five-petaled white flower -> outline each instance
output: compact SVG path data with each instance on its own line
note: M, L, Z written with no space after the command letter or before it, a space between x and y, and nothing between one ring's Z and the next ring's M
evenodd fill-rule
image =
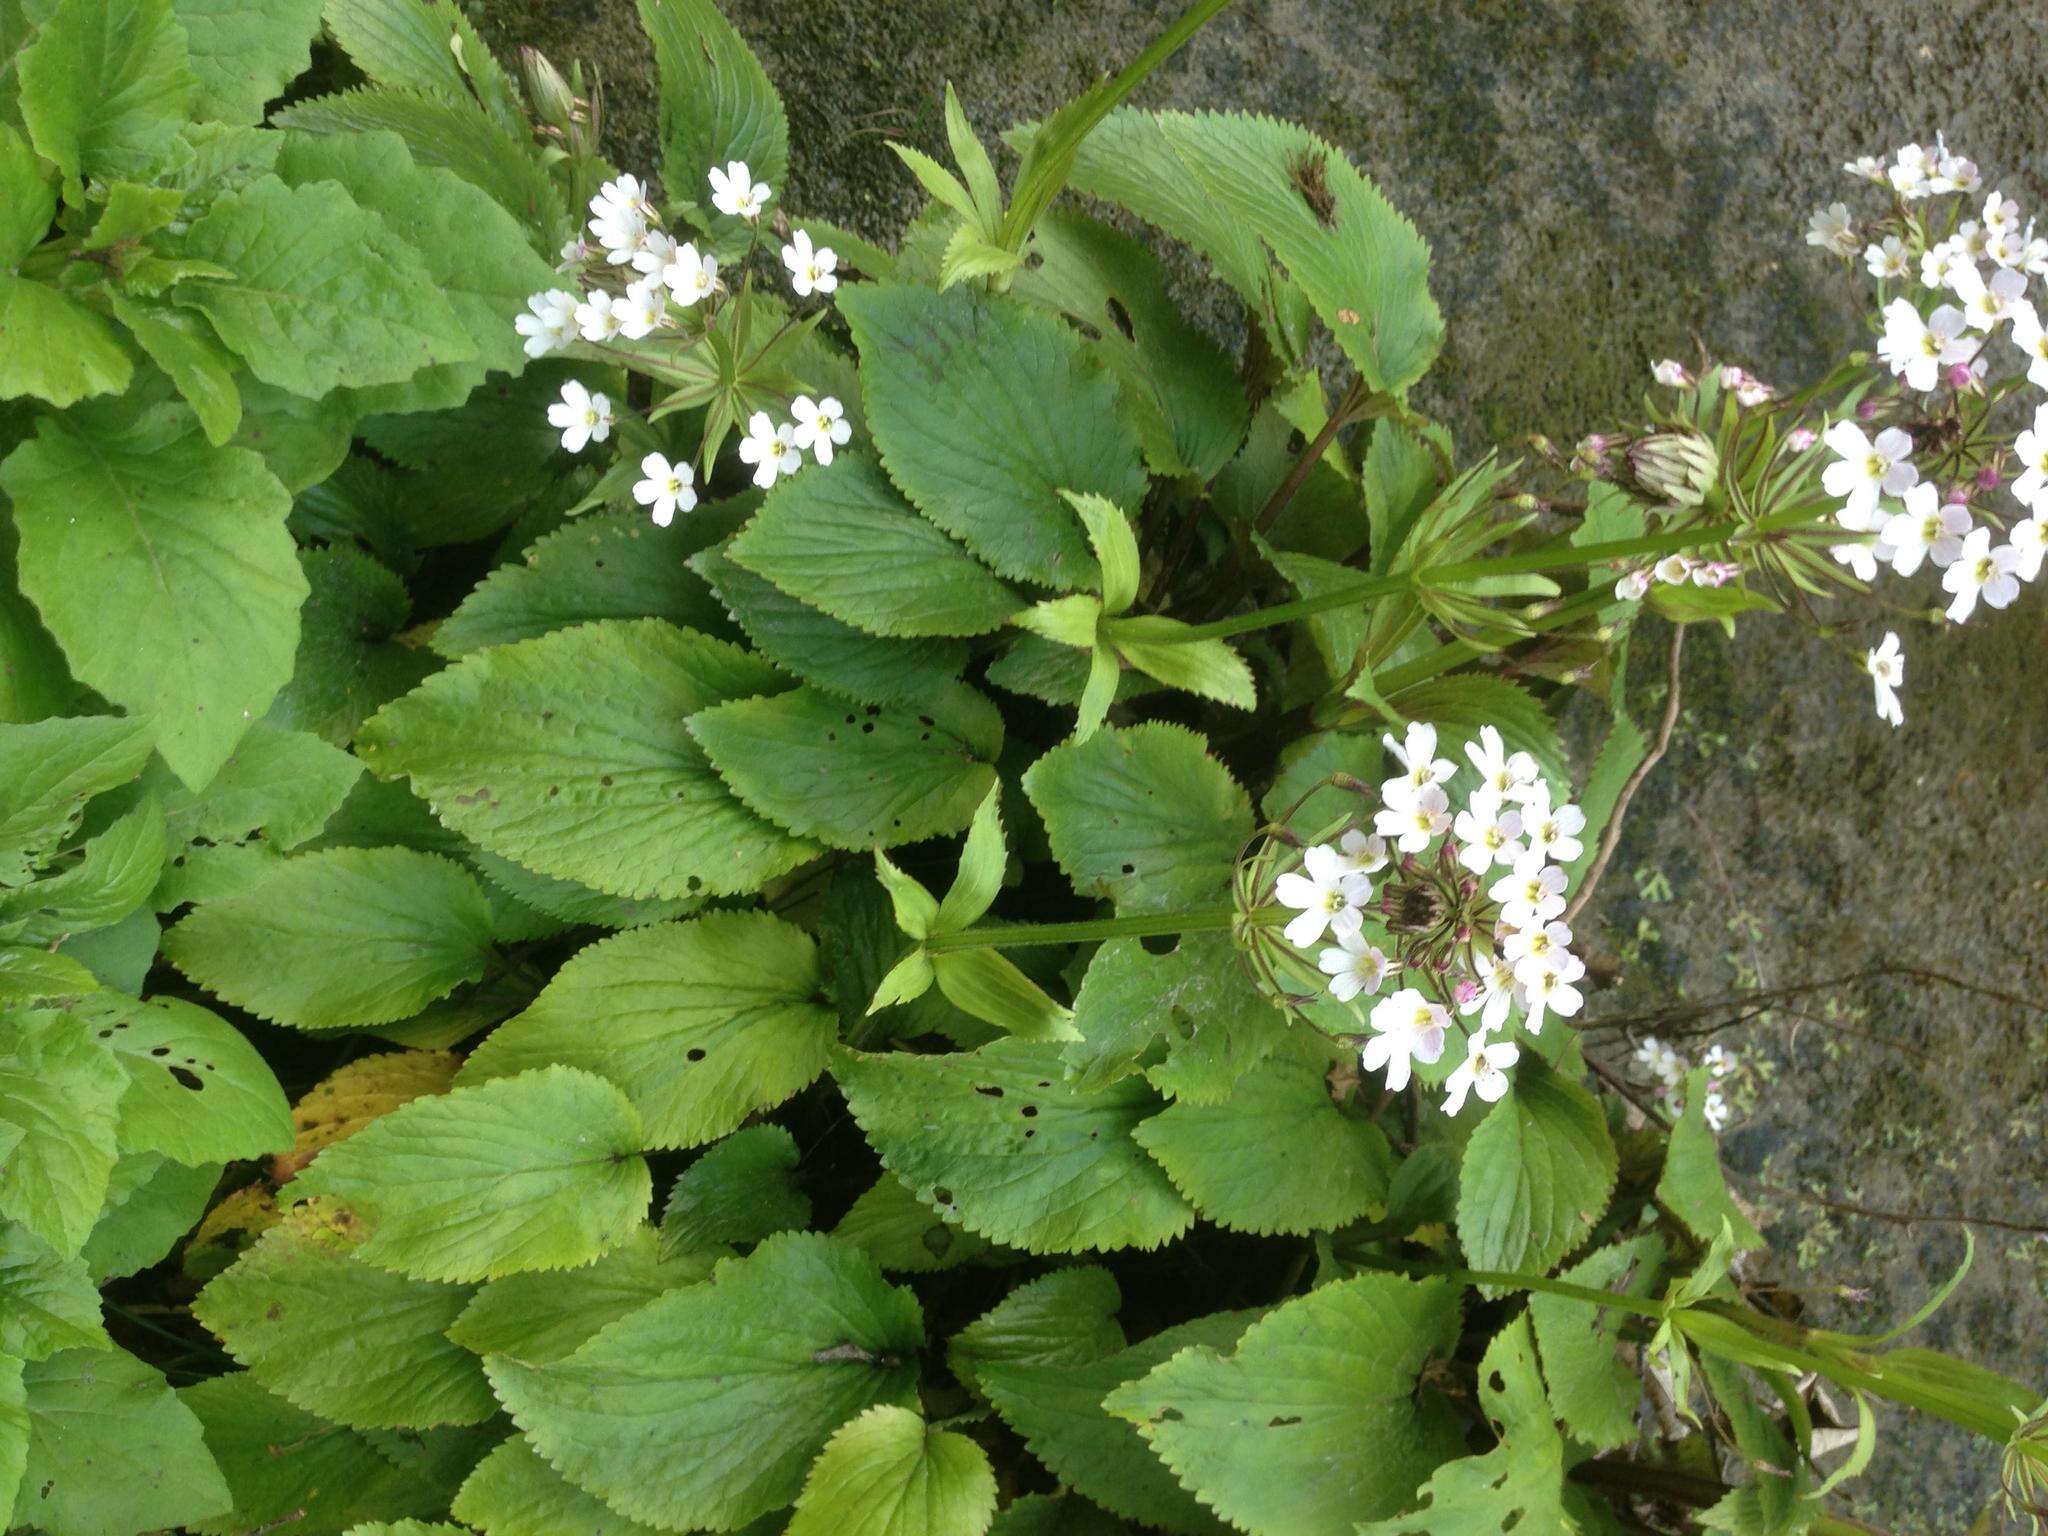
M1896 690L1903 683L1904 661L1897 633L1888 631L1878 646L1871 648L1866 655L1866 669L1874 683L1877 714L1895 727L1903 724L1903 712Z
M1456 772L1456 765L1447 758L1437 758L1437 732L1433 725L1418 721L1407 724L1403 740L1398 741L1390 734L1383 735L1383 743L1403 769L1403 773L1384 782L1382 786L1383 797L1391 805L1401 802L1424 787L1442 785Z
M1283 931L1289 942L1304 949L1320 941L1326 930L1338 938L1361 931L1363 906L1372 892L1368 877L1350 869L1337 847L1318 843L1304 852L1302 871L1282 874L1275 883L1275 896L1282 905L1299 910Z
M1898 235L1889 235L1880 243L1870 243L1863 251L1866 266L1872 276L1885 280L1904 278L1911 270L1911 255L1903 240Z
M2022 301L2014 306L2010 337L2026 356L2028 364L2027 379L2036 386L2048 390L2048 327L2044 327L2033 304Z
M1911 301L1903 297L1893 300L1884 310L1885 328L1877 348L1879 357L1915 391L1931 391L1937 387L1943 371L1952 364L1973 357L1977 343L1963 335L1968 324L1962 310L1945 304L1923 319Z
M2024 294L2027 280L2024 273L2005 267L1995 268L1987 279L1973 262L1952 265L1948 274L1949 286L1959 299L1967 322L1971 328L1988 333L2006 321Z
M1550 862L1542 852L1525 852L1509 874L1489 888L1488 896L1502 904L1502 922L1520 928L1546 923L1563 912L1568 878L1563 868Z
M1894 162L1887 175L1895 192L1909 200L1930 196L1930 184L1938 172L1940 155L1937 150L1926 148L1916 143L1909 143L1898 150Z
M2014 452L2023 469L2012 485L2013 495L2037 515L2048 511L2048 403L2036 407L2031 425L2019 433L2014 442Z
M1511 964L1498 954L1485 954L1479 958L1474 980L1467 983L1459 1008L1460 1015L1468 1017L1476 1012L1480 1014L1480 1029L1482 1033L1497 1029L1504 1024L1517 997L1518 989Z
M1361 932L1336 935L1336 946L1322 949L1318 959L1318 968L1330 978L1329 991L1340 1002L1349 1002L1362 995L1375 995L1395 967L1382 951L1368 943Z
M1585 975L1585 963L1575 955L1561 953L1526 969L1518 967L1516 974L1527 1010L1523 1024L1532 1035L1540 1034L1547 1014L1569 1017L1577 1014L1583 1006L1583 995L1575 984Z
M579 381L572 379L563 384L559 401L548 407L549 424L562 432L562 447L571 452L579 452L590 442L604 442L610 434L613 421L611 401L604 394L591 392Z
M1919 471L1911 461L1914 440L1906 430L1894 426L1880 431L1873 442L1853 421L1842 420L1829 427L1823 440L1838 457L1823 470L1822 483L1827 494L1842 498L1851 512L1867 513L1877 505L1880 494L1898 496L1918 481Z
M1340 858L1347 872L1371 875L1386 867L1389 861L1388 847L1384 837L1353 829L1343 833L1337 845Z
M1927 482L1908 488L1903 498L1904 510L1891 516L1883 525L1881 543L1890 548L1892 568L1900 576L1911 576L1929 559L1939 569L1955 563L1973 523L1966 506L1942 502L1937 487Z
M802 456L794 445L794 428L788 423L776 424L766 412L754 412L749 419L747 432L738 445L738 454L742 461L754 466L753 483L765 489L772 486L778 477L795 472L802 465Z
M592 216L587 227L605 249L608 262L625 266L641 250L651 232L655 215L645 187L635 176L623 175L604 184L589 205Z
M1459 862L1474 875L1483 875L1497 864L1512 866L1522 853L1520 839L1522 828L1520 812L1508 804L1490 786L1473 792L1466 808L1458 813L1453 824L1453 835L1460 841Z
M529 313L518 316L514 321L515 331L525 339L523 349L529 358L538 358L566 346L576 339L578 298L575 293L564 290L550 290L530 296L527 303Z
M1526 800L1522 815L1523 832L1531 853L1555 861L1569 861L1578 857L1583 847L1578 835L1585 829L1586 819L1580 807L1569 803L1552 807L1550 788L1546 783Z
M1844 203L1837 203L1815 210L1811 216L1805 238L1807 244L1823 248L1838 256L1848 257L1857 254L1858 240L1848 208Z
M850 439L852 426L844 419L844 406L835 396L825 396L816 400L801 394L794 399L791 408L794 427L792 440L795 447L812 453L820 465L829 465L833 459L835 446L844 446Z
M584 340L598 344L612 340L621 334L626 318L625 300L602 291L592 291L577 304L574 315L580 334Z
M653 277L646 277L628 286L624 295L614 306L614 312L619 318L619 330L622 337L633 340L644 338L664 323L667 309L667 292L659 280Z
M643 478L633 486L632 493L636 502L650 508L652 519L657 526L668 527L677 511L691 511L697 504L693 466L686 461L671 462L659 452L646 455L641 462Z
M1361 1065L1368 1072L1386 1071L1386 1087L1395 1093L1408 1086L1412 1060L1432 1064L1441 1058L1450 1017L1448 1009L1413 988L1404 988L1375 1004L1368 1019L1376 1034L1361 1049Z
M773 194L768 184L755 181L746 163L736 160L728 162L724 168L712 167L707 175L713 192L712 203L719 213L751 221L758 219Z
M1843 163L1842 169L1845 173L1880 184L1887 182L1886 165L1879 156L1864 155Z
M1552 921L1511 929L1503 935L1500 954L1512 967L1516 978L1526 985L1530 977L1540 968L1554 963L1567 952L1572 938L1572 930L1563 921Z
M1483 725L1477 740L1466 744L1466 756L1480 776L1482 787L1505 799L1525 800L1539 784L1539 769L1532 755L1525 751L1507 752L1500 731L1492 725Z
M631 265L641 274L657 274L668 264L679 248L677 240L665 231L651 230L643 239L631 257Z
M2019 554L2009 546L1991 546L1992 529L1980 526L1966 537L1957 560L1943 572L1943 587L1954 597L1946 612L1951 622L1966 622L1980 599L1991 608L2005 608L2017 597Z
M1987 228L1995 230L2020 228L2022 215L2017 201L1995 190L1987 196L1983 211L1983 222Z
M1375 831L1404 853L1421 853L1451 825L1448 796L1440 784L1430 783L1417 788L1407 785L1405 793L1374 813Z
M715 291L718 285L718 262L709 254L700 254L694 242L686 242L677 249L660 271L660 277L679 306L692 307Z
M1487 1034L1482 1032L1469 1037L1466 1059L1455 1067L1445 1082L1445 1099L1441 1108L1446 1115L1455 1116L1461 1111L1468 1095L1474 1093L1485 1103L1498 1102L1511 1086L1507 1073L1519 1060L1519 1047L1508 1041L1489 1042Z
M800 229L793 234L791 243L784 245L781 252L783 263L790 273L792 290L800 297L831 293L838 285L836 253L829 248L814 247L809 234Z

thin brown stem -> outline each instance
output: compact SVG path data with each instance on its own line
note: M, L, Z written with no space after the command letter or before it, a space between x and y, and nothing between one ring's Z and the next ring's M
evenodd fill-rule
M1562 917L1568 925L1574 922L1592 897L1617 846L1628 807L1638 789L1668 749L1679 713L1682 646L1686 626L1682 624L1673 627L1669 648L1667 670L1667 696L1658 734L1648 753L1627 779L1609 816L1598 851Z
M1300 489L1342 429L1358 418L1358 411L1366 396L1361 382L1354 382L1281 483L1255 517L1253 527L1259 533L1266 533Z
M1977 1226L2029 1235L2048 1235L2048 1224L2024 1223L2001 1218L1962 1213L1891 1211L1821 1196L1738 1173L1737 1177L1758 1189L1838 1212L1904 1225L1931 1224Z

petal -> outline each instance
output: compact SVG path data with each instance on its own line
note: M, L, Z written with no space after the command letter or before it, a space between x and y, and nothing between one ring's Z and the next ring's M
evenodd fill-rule
M1321 891L1314 883L1298 873L1291 872L1281 875L1275 882L1275 896L1285 906L1306 910L1321 903Z

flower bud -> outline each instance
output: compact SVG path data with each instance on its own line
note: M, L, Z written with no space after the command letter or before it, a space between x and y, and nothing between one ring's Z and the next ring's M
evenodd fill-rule
M1628 468L1637 488L1654 498L1678 507L1697 507L1716 483L1719 469L1718 453L1707 437L1689 429L1675 429L1636 439L1624 450Z
M2002 482L2002 476L1996 466L1986 464L1978 473L1976 482L1978 487L1984 490L1996 490Z
M1787 446L1796 452L1803 452L1810 448L1819 436L1811 427L1800 426L1787 433L1786 440Z
M1663 359L1653 365L1652 372L1654 381L1669 388L1690 388L1694 383L1693 376L1682 364L1673 359Z
M519 64L529 97L538 116L545 122L565 132L573 120L575 109L574 95L565 79L540 50L523 46L519 51Z

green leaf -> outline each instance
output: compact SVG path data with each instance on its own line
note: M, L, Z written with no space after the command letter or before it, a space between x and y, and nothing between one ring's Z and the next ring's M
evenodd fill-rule
M1112 617L1123 613L1136 598L1141 574L1141 558L1129 518L1117 507L1099 495L1061 491L1061 495L1083 523L1101 574L1101 612Z
M1077 522L1058 492L1099 493L1116 505L1137 505L1145 488L1136 431L1121 408L1116 380L1086 354L1079 338L1050 315L961 287L942 293L891 285L861 285L837 296L859 349L868 422L889 475L931 521L955 536L998 573L1068 590L1094 586L1099 575Z
M70 1015L28 1011L10 1016L5 1044L0 1046L0 1177L0 1216L17 1221L61 1255L77 1254L101 1211L115 1162L117 1107L128 1080L114 1060L94 1042L85 1024Z
M1144 1083L1127 1079L1090 1096L1078 1095L1060 1081L1058 1046L1005 1039L970 1053L941 1056L844 1054L834 1071L850 1108L883 1162L931 1209L981 1236L1039 1253L1068 1253L1124 1247L1154 1248L1185 1232L1194 1216L1160 1170L1131 1139L1133 1129L1160 1105Z
M293 857L253 890L197 908L164 935L165 956L192 980L259 1017L314 1030L395 1022L482 975L491 940L489 906L474 879L451 860L396 847L323 851Z
M1072 1023L1072 1011L1055 1001L1013 963L992 948L971 948L933 953L928 959L940 993L962 1012L994 1025L1020 1040L1067 1042L1081 1038Z
M800 1230L810 1225L811 1204L794 1179L800 1156L793 1136L781 1126L769 1124L740 1129L707 1150L681 1174L672 1188L660 1225L665 1252L686 1253L725 1244L754 1244L780 1230Z
M206 1009L170 996L144 1001L114 992L99 992L78 1001L74 1013L113 1054L127 1078L119 1106L119 1139L123 1150L152 1152L191 1166L250 1159L291 1150L294 1138L292 1115L283 1092L267 1063L241 1032Z
M712 229L724 235L745 229L743 223L709 211L708 170L738 159L747 165L754 178L782 193L788 170L788 126L782 104L759 61L711 0L638 0L641 24L653 46L660 87L659 114L663 182L671 197L702 201Z
M12 127L0 122L0 268L12 269L48 235L56 211L57 191L29 145Z
M1106 620L1103 637L1127 663L1167 686L1247 710L1257 707L1256 687L1248 664L1222 639L1188 640L1183 638L1189 626L1167 617L1145 615Z
M686 916L702 904L696 899L653 901L611 896L576 883L537 874L498 856L472 849L468 857L489 888L501 891L519 903L561 924L619 929L633 928Z
M724 628L724 614L706 583L683 558L703 547L694 535L718 524L701 522L710 510L701 508L670 529L655 528L641 510L580 517L532 544L521 560L495 568L435 630L432 643L438 653L453 658L597 619L661 618L685 628L709 631Z
M201 86L193 108L196 117L240 125L259 123L266 104L284 93L284 88L309 67L312 41L320 30L322 0L173 0L173 9L187 36L191 67Z
M91 971L70 956L24 945L0 945L0 1008L10 1008L50 1000L65 1000L96 991L100 984Z
M1264 1536L1320 1536L1408 1506L1417 1486L1439 1462L1463 1449L1459 1422L1438 1393L1422 1390L1417 1379L1433 1361L1448 1357L1458 1341L1458 1295L1447 1282L1370 1274L1328 1284L1282 1305L1251 1326L1229 1356L1207 1345L1183 1350L1143 1377L1109 1396L1105 1408L1132 1421L1178 1479L1221 1517Z
M24 1366L22 1373L29 1437L20 1493L14 1507L14 1521L54 1536L123 1536L181 1526L228 1512L229 1491L204 1443L198 1420L177 1399L161 1374L124 1350L70 1350Z
M38 435L0 464L0 486L12 500L21 539L19 580L81 679L132 713L153 719L158 751L188 785L204 785L289 676L305 585L285 525L290 499L258 457L242 449L211 446L190 429L169 438L148 431L115 435L69 417L39 422Z
M161 1262L202 1217L220 1181L224 1165L215 1162L190 1168L148 1152L121 1156L110 1177L106 1205L80 1253L97 1285L132 1275Z
M1437 725L1442 750L1476 740L1482 725L1498 727L1508 751L1528 750L1561 802L1568 796L1571 779L1559 733L1544 705L1518 684L1503 677L1463 674L1429 680L1389 697L1388 704L1406 719ZM1463 752L1451 751L1449 755L1462 766Z
M1041 758L1024 774L1024 790L1044 820L1055 857L1079 894L1114 900L1122 913L1149 912L1228 901L1231 872L1253 829L1250 801L1225 768L1206 753L1203 738L1177 725L1151 723L1128 729L1104 729L1085 742L1059 746Z
M88 174L96 179L145 176L165 157L188 115L200 85L188 63L186 33L176 20L171 0L59 0L16 61L21 117L37 152L56 163L70 184Z
M286 851L316 836L337 811L360 776L362 767L352 756L307 732L281 729L260 721L241 741L213 779L196 795L173 783L161 787L168 830L179 845L195 840L216 844L239 842L260 831L270 846Z
M826 1067L836 1035L837 1017L823 1001L816 946L805 932L764 912L721 912L686 921L639 928L592 944L565 964L528 1010L498 1029L471 1057L460 1080L471 1085L561 1062L602 1075L621 1087L636 1107L649 1148L688 1147L715 1139L806 1086Z
M594 1074L565 1066L550 1066L436 1096L415 1099L325 1152L292 1183L296 1195L329 1195L366 1221L370 1231L358 1250L361 1259L421 1280L478 1281L529 1269L560 1269L585 1264L626 1239L644 1218L652 1192L638 1116L625 1094Z
M186 234L182 254L230 268L234 278L180 286L176 301L202 312L260 380L311 399L336 388L398 383L431 365L472 362L479 355L467 329L416 249L339 184L322 181L294 187L271 175L220 196Z
M0 271L0 400L31 396L63 409L88 396L117 392L128 387L133 367L111 328L100 316L41 282Z
M703 1281L710 1275L716 1255L690 1254L663 1256L656 1229L643 1223L618 1245L591 1263L572 1270L536 1271L502 1277L484 1285L448 1331L448 1337L473 1353L503 1355L535 1364L568 1357L605 1327L668 1292Z
M750 809L802 837L849 851L891 846L963 830L996 779L993 763L1002 746L1002 717L985 698L962 684L922 705L854 705L811 688L717 705L691 717L687 726L725 782Z
M230 442L240 425L243 406L234 377L235 359L218 344L203 318L110 290L108 299L114 314L128 330L132 338L169 377L196 416L209 443L219 446Z
M887 1272L928 1273L947 1269L988 1252L987 1241L941 1220L923 1205L902 1181L885 1172L867 1191L857 1198L831 1234L868 1252Z
M871 1405L915 1402L915 1354L925 1339L919 1310L910 1293L887 1285L871 1258L850 1246L820 1235L782 1234L765 1240L749 1257L721 1262L711 1284L672 1292L604 1330L568 1359L538 1366L490 1355L485 1366L503 1403L543 1456L576 1484L632 1517L667 1529L710 1526L727 1530L792 1501L811 1461L839 1425ZM665 1469L658 1480L646 1476L650 1465Z
M0 1222L0 1355L36 1360L66 1349L105 1349L113 1347L102 1325L101 1302L94 1282L81 1258L61 1256L21 1225Z
M1635 1412L1641 1397L1641 1382L1632 1364L1620 1358L1618 1325L1625 1315L1566 1297L1532 1292L1528 1303L1552 1404L1574 1438L1598 1452L1613 1450L1635 1438ZM1559 1275L1570 1284L1644 1299L1660 1292L1665 1254L1663 1239L1651 1232L1602 1248Z
M827 1443L810 1470L788 1528L789 1536L983 1536L993 1518L997 1494L995 1473L982 1446L960 1433L932 1428L916 1412L904 1407L876 1406L843 1425Z
M53 945L79 935L110 928L141 908L159 879L166 853L162 812L153 796L144 795L129 811L80 847L75 861L27 886L0 892L0 933L19 942Z
M1457 1217L1458 1235L1470 1265L1477 1269L1542 1275L1585 1237L1607 1206L1617 1175L1617 1155L1598 1102L1583 1086L1559 1075L1531 1052L1517 1068L1512 1091L1479 1124L1467 1146L1461 1170Z
M77 829L85 802L95 795L128 782L141 770L153 747L147 722L107 715L0 725L0 879L13 885L29 878L30 866Z
M30 1428L23 1377L24 1361L17 1356L0 1352L0 1505L11 1512L15 1505L26 1464L30 1434Z
M1009 861L1001 815L1000 788L992 788L977 809L970 825L953 883L929 920L925 933L912 934L920 938L931 932L954 933L967 928L984 916L1000 890ZM893 867L877 855L886 881Z
M1227 1100L1241 1077L1288 1037L1288 1019L1254 984L1227 933L1186 934L1172 952L1156 954L1134 939L1113 939L1097 948L1075 998L1075 1023L1084 1038L1064 1051L1062 1059L1069 1082L1086 1094L1140 1069L1159 1091L1190 1102L1217 1104Z
M1199 1213L1225 1227L1259 1234L1308 1232L1338 1228L1384 1205L1394 1162L1385 1137L1372 1122L1347 1116L1331 1099L1326 1078L1334 1051L1298 1028L1285 1044L1239 1079L1230 1098L1221 1104L1178 1103L1136 1127L1135 1137Z
M748 892L818 854L818 845L781 834L732 796L685 724L688 717L722 701L778 691L784 682L768 665L737 647L655 620L597 622L470 655L383 710L359 733L358 754L379 775L406 774L443 822L488 849L536 871L616 895L663 898Z
M304 1206L264 1234L235 1264L211 1281L193 1302L193 1314L261 1384L304 1411L356 1429L423 1428L441 1424L482 1423L498 1410L477 1359L444 1335L475 1295L474 1288L412 1280L355 1259L351 1231L338 1226L341 1217Z
M484 1459L464 1482L449 1511L454 1518L491 1536L632 1536L665 1536L659 1529L629 1519L571 1483L547 1463L523 1436L513 1435Z
M410 617L410 600L401 578L350 544L301 551L300 561L311 591L301 615L302 626L292 677L280 692L268 718L271 724L310 731L337 745L347 745L364 720L389 701L416 685L436 665L430 654L393 641Z
M729 558L795 597L850 625L883 636L972 636L998 630L1019 610L1019 599L959 545L909 509L872 459L848 452L829 465L781 482L729 548Z
M1043 1366L1061 1368L1086 1366L1125 1349L1127 1340L1116 1315L1122 1304L1121 1293L1111 1272L1094 1264L1060 1268L1014 1288L993 1309L957 1332L947 1347L948 1366L963 1385L979 1392L982 1371L991 1366Z
M1426 445L1396 422L1381 420L1373 424L1370 441L1362 461L1360 479L1369 518L1372 571L1381 572L1392 570L1410 532L1438 494L1437 462Z
M1739 1250L1753 1250L1765 1244L1756 1226L1730 1196L1713 1132L1706 1126L1704 1106L1709 1082L1705 1068L1695 1068L1687 1077L1683 1112L1671 1129L1664 1168L1657 1184L1656 1195L1702 1242L1710 1242L1720 1235L1725 1221Z

